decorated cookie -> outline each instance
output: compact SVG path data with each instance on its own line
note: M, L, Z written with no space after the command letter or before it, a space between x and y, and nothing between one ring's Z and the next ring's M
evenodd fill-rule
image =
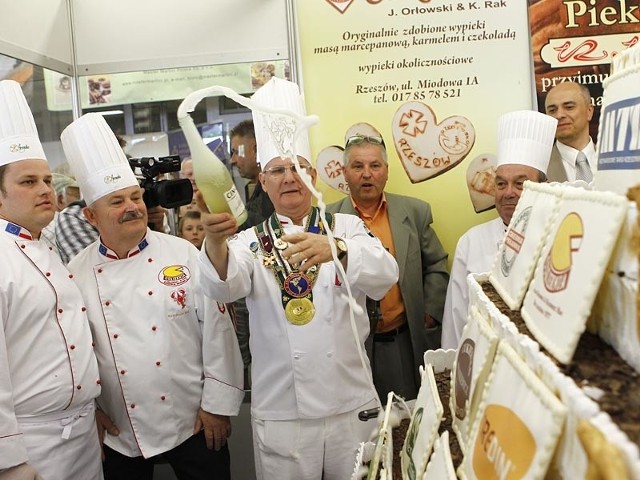
M331 146L323 149L319 154L316 161L316 166L320 179L332 188L344 194L349 195L349 189L343 173L343 151L342 147L335 146Z
M472 424L483 389L493 361L498 340L496 335L476 307L471 306L468 321L463 330L455 361L453 365L451 379L450 408L453 420L452 427L464 453L468 441L469 429Z
M422 378L421 386L414 407L409 427L400 456L403 474L403 478L422 478L434 443L438 436L438 430L444 411L439 396L432 366L428 363L423 370L421 366Z
M640 107L640 91L637 87L640 83L640 44L635 45L622 51L612 59L611 75L603 81L603 93L598 136L598 170L594 179L595 189L612 191L624 195L630 187L640 184L640 158L638 146L638 111Z
M381 136L381 133L374 127L372 125L365 122L360 122L362 123L357 123L348 128L345 134L344 142L345 146L347 139L354 135L373 136Z
M444 431L440 437L435 441L434 446L433 453L427 466L423 480L454 480L457 478L455 472L449 446L449 435L448 431Z
M467 185L470 196L475 212L479 213L495 207L495 184L496 156L492 154L483 154L476 157L469 163L466 176Z
M507 305L513 310L519 309L534 271L538 257L543 246L555 213L560 203L562 191L559 184L538 183L527 181L507 231L503 242L500 247L490 274L490 281Z
M389 392L386 404L378 430L377 440L367 475L367 480L392 480L393 458L393 428L398 427L403 418L409 418L410 414L410 409L403 399L394 394L394 392Z
M460 479L542 479L546 473L562 430L566 409L559 400L524 363L511 347L500 341L478 412L472 427L463 464L459 471Z
M469 120L462 116L450 116L438 124L434 111L428 106L421 102L413 102L404 103L395 113L392 123L392 129L395 147L401 162L411 182L418 183L441 174L454 167L467 156L475 142L475 129Z
M562 199L546 242L539 258L533 278L525 297L522 310L522 316L527 326L538 342L543 346L559 361L565 364L571 361L581 335L585 329L587 320L627 210L627 202L624 197L608 192L599 192L572 188L563 190Z

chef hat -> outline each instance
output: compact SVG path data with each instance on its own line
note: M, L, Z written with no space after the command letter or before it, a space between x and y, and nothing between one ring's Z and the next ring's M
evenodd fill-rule
M546 174L555 137L557 120L551 116L535 111L526 110L510 112L502 115L498 121L497 150L497 166L508 164L519 164L532 167Z
M58 194L65 190L68 187L79 187L77 182L74 178L57 172L52 172L52 187L55 193Z
M2 80L0 84L0 166L26 159L46 159L38 134L32 113L25 98L19 83L12 80Z
M257 160L263 170L269 161L286 153L294 151L299 156L311 161L311 155L308 134L306 130L299 134L295 140L295 148L293 144L295 126L292 119L288 122L284 117L269 114L254 108L252 112L254 123L257 148ZM291 111L301 115L305 115L305 108L303 99L296 84L273 76L265 85L258 89L251 99L259 106L274 109Z
M89 205L104 196L127 187L137 186L138 182L116 137L102 116L97 113L87 113L69 125L61 134L61 140L65 154L79 184L83 197Z

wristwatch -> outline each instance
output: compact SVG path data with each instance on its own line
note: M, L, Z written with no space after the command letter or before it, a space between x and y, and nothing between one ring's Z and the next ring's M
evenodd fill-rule
M339 238L335 238L335 243L338 253L337 257L340 261L341 260L347 255L348 251L347 245L345 241L343 239Z

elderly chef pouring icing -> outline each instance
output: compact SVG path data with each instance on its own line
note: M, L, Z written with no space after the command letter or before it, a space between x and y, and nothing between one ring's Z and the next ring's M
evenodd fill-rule
M294 166L292 153L282 153L269 132L279 120L267 118L254 109L253 113L260 166L260 181L275 207L275 213L258 226L241 232L226 241L239 227L231 214L202 214L206 233L205 247L200 254L205 292L219 301L229 302L245 296L249 312L250 344L252 355L252 420L257 475L259 479L344 479L350 477L358 444L368 439L373 426L357 419L358 411L378 404L368 364L363 365L358 353L369 333L369 321L364 308L366 295L379 300L398 279L398 267L394 259L356 216L340 214L322 216L318 208L312 206L312 193L302 181L303 170L315 182L316 172L309 162L310 154L306 131L294 146L300 166ZM288 110L304 116L304 105L296 84L273 77L251 97L259 106ZM346 285L347 281L360 308L355 315L357 340L351 325ZM337 261L332 258L328 228L336 237ZM278 132L285 136L294 133L281 117ZM337 264L342 264L347 274L344 278ZM291 137L279 145L294 143Z

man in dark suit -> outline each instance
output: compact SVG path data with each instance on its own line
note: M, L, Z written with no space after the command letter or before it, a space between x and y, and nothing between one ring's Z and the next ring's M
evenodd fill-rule
M593 115L593 107L589 90L585 85L573 82L565 82L557 85L549 91L545 100L545 113L559 120L556 131L556 141L553 147L547 172L548 181L562 182L578 180L591 181L596 170L597 154L595 146L589 134L589 123Z
M399 266L399 280L379 303L370 301L369 312L372 328L367 344L376 388L384 403L390 390L407 399L416 398L419 387L418 366L422 364L424 352L429 349L437 349L440 345L442 315L449 275L447 269L447 255L431 225L433 220L429 204L418 199L384 192L388 176L387 152L382 136L353 135L347 139L344 154L344 174L350 190L350 196L328 207L328 211L358 215L396 259Z

